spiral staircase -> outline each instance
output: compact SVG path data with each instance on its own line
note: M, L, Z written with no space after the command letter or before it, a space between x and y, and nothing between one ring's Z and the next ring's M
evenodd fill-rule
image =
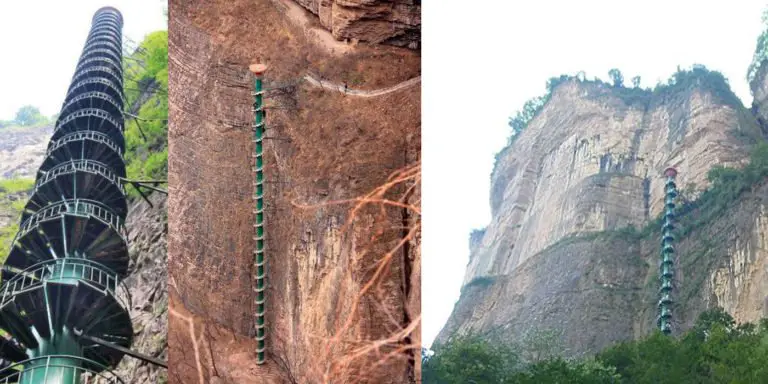
M123 180L125 176L123 125L122 16L116 8L104 7L95 13L85 46L70 85L31 196L22 215L20 227L2 271L0 296L0 383L49 384L104 383L123 383L121 379L111 371L121 360L132 342L133 330L129 314L130 296L123 282L128 270L129 256L124 227L127 205Z

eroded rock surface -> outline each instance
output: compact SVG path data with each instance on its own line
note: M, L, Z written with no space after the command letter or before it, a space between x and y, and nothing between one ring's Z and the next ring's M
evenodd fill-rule
M747 161L750 148L762 134L760 125L750 111L696 84L650 95L642 100L627 98L609 86L571 81L557 87L551 99L511 147L503 151L491 178L492 223L471 237L471 255L460 300L436 341L441 344L453 335L471 332L497 336L519 342L525 333L538 330L561 332L565 355L591 354L617 341L645 335L653 329L658 289L659 229L642 234L637 231L616 231L631 225L640 230L661 212L663 203L663 169L674 165L678 171L677 185L689 198L708 186L707 173L714 165L740 167ZM711 223L690 230L676 245L677 256L675 330L687 330L702 310L721 305L739 321L755 321L766 314L768 255L766 248L766 210L768 186L763 186L744 195Z
M23 177L34 177L45 153L49 139L53 130L53 126L45 126L36 128L19 128L19 127L0 129L0 178Z
M421 9L421 1L417 0L294 0L299 4L317 16L322 26L328 30L338 39L353 39L373 43L382 43L406 47L413 49L419 48L420 44Z
M167 362L168 304L167 240L166 196L156 193L150 196L151 206L139 198L131 204L126 221L130 254L129 275L124 281L131 295L132 305L129 312L133 323L134 337L131 349ZM167 383L167 369L126 356L116 370L126 383L137 384Z

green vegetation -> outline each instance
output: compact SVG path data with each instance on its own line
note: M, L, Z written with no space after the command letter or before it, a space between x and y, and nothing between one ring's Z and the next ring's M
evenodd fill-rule
M743 194L754 190L768 180L768 142L763 141L757 144L751 152L748 164L740 169L718 166L713 167L708 173L709 187L700 193L696 199L692 199L694 184L683 187L679 198L681 202L677 210L677 219L680 224L675 234L680 241L695 230L710 225L714 220L723 216L728 208L732 206ZM578 241L589 241L598 238L619 238L630 241L636 241L653 237L658 237L663 219L663 212L640 229L631 226L610 230L572 235L564 238L548 247L546 251ZM701 255L711 248L706 247L695 254Z
M707 69L704 65L695 64L689 69L678 68L666 82L657 84L653 89L640 89L640 76L632 78L633 88L623 87L624 77L619 69L611 69L608 74L613 84L608 84L597 78L588 81L582 71L574 76L565 74L558 77L553 77L548 80L546 86L546 91L543 95L527 100L522 109L509 119L510 135L507 140L507 144L500 152L495 155L494 172L500 158L513 144L518 136L543 109L558 86L569 81L611 88L614 95L622 98L628 106L637 103L647 104L654 97L663 97L695 87L709 92L726 105L742 106L741 102L731 90L727 80L720 72Z
M0 213L11 216L15 219L20 215L26 203L26 199L22 198L11 201L10 196L26 192L32 189L34 185L34 179L30 178L16 178L10 179L0 180ZM18 221L14 220L11 224L0 228L0 263L4 262L10 251L13 239L18 229Z
M18 128L40 127L50 124L54 121L56 116L50 118L43 115L38 108L30 105L27 105L22 107L17 111L14 120L0 120L0 130Z
M578 384L585 383L661 383L707 383L760 383L768 381L768 319L762 320L758 325L748 324L736 325L732 317L721 309L714 309L701 313L693 328L678 338L668 337L657 332L640 340L620 343L605 350L593 357L578 359L566 359L556 354L547 354L540 358L526 358L524 352L527 341L518 346L474 336L457 337L444 346L439 346L436 355L423 359L423 380L424 384L493 383L505 384L540 383Z
M757 186L765 182L768 177L768 143L762 142L754 147L750 156L749 163L741 169L730 168L721 166L715 166L708 173L708 179L711 183L708 189L701 193L698 199L683 204L680 208L678 215L686 219L683 223L680 236L684 236L696 229L707 225L717 218L722 216L728 207L732 205L743 193L751 191Z
M35 180L31 178L15 178L9 179L0 180L0 197L3 197L8 194L13 194L27 191L31 190L34 185Z
M752 61L748 67L747 78L748 83L751 83L755 78L762 64L768 57L768 8L763 13L762 18L763 30L757 39L756 46Z
M167 95L168 83L168 60L167 31L157 31L148 35L135 51L124 59L125 76L126 110L139 118L127 118L125 131L127 176L131 179L167 179L167 158L168 154L167 135L168 103ZM136 192L132 189L128 192L132 194Z

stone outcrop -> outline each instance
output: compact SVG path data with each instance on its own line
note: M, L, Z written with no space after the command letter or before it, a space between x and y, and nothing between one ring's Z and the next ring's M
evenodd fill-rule
M604 85L578 83L573 80L558 87L545 107L511 147L502 152L492 175L491 188L492 221L471 260L464 284L479 276L509 273L528 258L566 236L633 225L639 227L662 211L663 187L662 170L673 165L679 170L678 184L682 189L689 185L700 191L708 185L706 175L712 165L739 166L747 158L749 143L744 137L759 135L760 128L748 112L739 106L726 104L710 93L695 87L651 98L645 103L628 104Z
M638 91L628 98L628 92L599 84L571 80L557 87L548 103L510 147L500 153L491 180L492 223L472 236L471 253L462 295L437 342L443 342L458 332L496 333L510 340L519 340L522 334L533 329L561 331L569 355L593 352L616 341L647 334L655 322L659 235L616 230L627 227L642 228L661 213L663 202L663 170L671 165L679 170L677 186L691 197L708 186L707 173L714 165L740 167L747 161L750 148L762 132L756 118L734 100L695 83L654 93ZM677 319L679 330L688 327L700 311L716 304L727 308L739 321L753 321L761 317L768 290L763 278L768 261L765 249L765 196L768 186L741 198L724 217L687 235L679 244L680 266Z
M32 128L21 127L5 128L0 128L0 163L0 178L23 177L34 177L47 148L47 144L53 130L52 125Z
M335 38L342 40L346 39L388 44L416 49L420 47L421 7L421 1L417 0L294 0L299 4L314 14L318 16L321 25L332 33Z

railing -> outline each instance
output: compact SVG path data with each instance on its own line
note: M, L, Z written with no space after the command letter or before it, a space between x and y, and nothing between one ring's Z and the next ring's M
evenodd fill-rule
M107 54L111 55L111 57L117 61L118 61L122 59L116 55L112 50L100 48L96 48L98 49L93 49L86 52L83 55L78 62L79 63L80 63L94 56L97 57L104 57L102 56L97 56L95 55L103 54Z
M119 376L102 365L91 360L80 357L68 355L50 355L47 356L29 359L11 365L4 369L0 370L0 377L6 376L0 382L0 384L31 383L47 383L47 379L60 379L63 383L67 378L70 383L93 384L126 384ZM86 367L98 367L103 369L99 372ZM67 360L73 361L70 363L61 362Z
M83 108L71 113L67 115L62 119L58 121L54 132L58 130L63 126L71 121L81 117L96 117L101 118L113 124L118 130L122 132L123 128L122 124L115 119L107 112L101 109L91 108Z
M119 29L115 25L108 23L98 23L98 25L94 25L90 31L88 37L89 37L99 32L106 31L112 32L114 33L116 37L120 38L121 37L121 33Z
M115 53L119 55L122 55L122 50L121 52L119 48L114 42L103 39L97 39L99 40L88 41L86 47L85 45L84 52L88 51L92 48L98 45L105 45L115 49Z
M94 77L92 78L86 79L73 84L69 89L66 97L69 98L74 90L81 86L88 84L95 83L106 85L112 88L120 97L120 101L124 102L123 94L122 89L117 87L114 83L106 78L102 77Z
M76 73L78 72L89 64L95 62L105 62L109 64L116 70L122 70L120 64L116 61L108 57L102 56L96 56L98 57L93 57L80 61L77 66L75 72Z
M97 201L85 199L71 199L58 202L50 205L36 212L22 223L14 239L13 244L25 236L36 228L40 222L51 220L66 215L71 215L94 218L108 226L121 236L124 236L124 229L122 221L118 215L113 213L111 209L102 203Z
M116 110L118 110L122 117L122 109L119 105L118 101L113 98L108 94L103 92L97 91L89 91L74 98L69 101L62 107L61 111L66 111L70 107L76 103L84 99L96 98L104 100L112 104Z
M104 25L111 25L119 29L122 27L118 24L123 24L114 19L101 17L103 18L98 19L98 17L93 24L93 25L97 25L98 24L99 26Z
M122 38L120 34L113 31L109 29L103 28L98 29L100 30L91 30L86 40L86 42L97 39L102 38L110 38L116 42L120 42Z
M46 172L43 177L37 180L35 187L35 193L44 184L54 179L60 175L78 172L86 172L101 175L116 185L121 192L125 195L125 190L120 178L106 165L100 162L88 159L81 159L77 160L72 160L58 165Z
M121 24L122 24L122 15L121 15L113 10L109 9L105 9L100 12L102 12L93 19L93 24L99 23L102 20L112 20Z
M93 66L81 70L76 72L72 79L73 82L81 77L88 76L89 73L102 71L109 74L112 76L114 76L118 85L122 86L122 82L121 75L117 72L108 67L104 66Z
M48 148L46 155L47 158L56 150L62 146L73 141L88 140L100 143L105 145L117 153L121 160L123 160L122 150L118 146L108 135L97 131L77 131L72 133L68 134L57 140Z
M118 43L121 41L117 37L107 33L108 32L100 32L96 34L87 38L86 42L94 42L100 40L104 40L109 41L114 43Z
M132 300L128 289L124 282L119 279L118 275L109 268L97 262L88 259L74 258L49 259L35 264L21 271L5 267L5 271L16 274L11 278L5 281L0 289L2 293L0 300L0 308L5 307L8 303L12 302L17 295L32 291L43 287L45 282L66 279L75 279L83 281L104 294L113 296L127 311L132 305Z

